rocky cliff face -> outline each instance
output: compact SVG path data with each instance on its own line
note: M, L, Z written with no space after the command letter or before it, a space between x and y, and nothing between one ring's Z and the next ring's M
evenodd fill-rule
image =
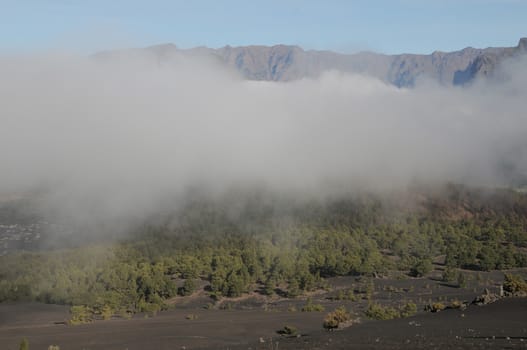
M189 55L195 58L213 60L236 70L246 78L254 80L289 81L309 77L316 77L325 71L332 70L362 74L378 78L399 87L412 87L420 77L431 79L445 85L466 85L478 78L491 76L503 60L515 56L527 54L527 38L521 38L518 47L477 49L468 47L462 50L448 53L437 51L429 55L402 54L398 55L387 55L365 52L349 55L326 51L306 51L297 46L278 45L274 46L252 46L234 47L228 46L218 49L212 49L204 47L182 50L171 44L154 46L143 49L135 49L100 53L94 56L101 58L107 58L115 55L145 53L154 55L159 61L175 60L179 55Z
M497 70L499 66L504 60L521 56L527 54L527 38L521 38L517 47L497 49L489 49L480 53L477 57L475 57L465 69L457 71L454 76L453 84L458 85L465 85L470 83L479 78L483 78L494 77L498 74Z

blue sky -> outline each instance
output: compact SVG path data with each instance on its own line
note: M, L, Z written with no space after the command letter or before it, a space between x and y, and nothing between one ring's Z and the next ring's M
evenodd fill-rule
M146 46L159 43L172 42L181 47L205 46L214 47L254 44L296 44L309 49L325 49L347 52L370 50L387 53L429 53L435 50L450 51L465 47L514 46L520 37L527 36L527 0L302 0L268 0L264 1L236 0L149 0L0 0L0 52L26 52L56 50L70 50L84 52L92 52L103 49Z

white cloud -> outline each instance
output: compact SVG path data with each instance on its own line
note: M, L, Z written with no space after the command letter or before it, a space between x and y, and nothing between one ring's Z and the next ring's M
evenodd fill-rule
M112 62L100 63L77 57L3 58L0 63L0 124L0 162L2 169L0 189L3 193L48 186L63 209L77 208L88 202L96 212L120 216L147 212L164 196L180 193L188 186L197 183L219 192L234 185L263 183L277 190L319 191L336 182L349 188L368 186L379 188L403 186L416 179L433 182L448 181L495 185L507 182L499 168L504 163L525 175L527 169L525 101L527 97L525 74L517 74L508 82L497 86L477 85L469 89L439 87L424 83L415 90L401 90L370 78L329 72L319 79L282 83L243 81L211 64L197 63L181 57L174 64L162 66L146 57L120 58Z

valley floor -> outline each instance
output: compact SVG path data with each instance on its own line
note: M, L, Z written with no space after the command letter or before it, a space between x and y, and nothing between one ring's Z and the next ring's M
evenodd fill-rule
M368 301L337 301L328 299L338 288L349 287L358 282L352 277L331 279L332 292L312 295L313 302L323 304L327 310L322 312L300 312L301 307L306 303L306 298L267 300L262 304L262 298L232 301L233 305L231 309L207 308L203 307L209 299L199 296L178 300L174 309L162 312L154 317L136 315L130 320L116 319L75 326L66 325L65 321L69 318L68 307L33 303L0 304L0 349L17 350L22 339L27 337L31 349L47 349L49 345L59 345L61 350L76 349L94 350L185 349L250 349L254 350L299 349L527 349L527 298L505 298L491 304L482 306L469 306L466 310L457 309L445 310L437 313L421 312L412 317L385 321L374 321L364 318L363 311ZM446 286L432 277L416 279L375 279L374 301L386 305L395 305L408 298L415 300L421 295L422 300L472 300L476 293L475 285L465 289ZM325 314L342 304L346 305L358 322L343 330L330 332L324 331L321 324ZM276 333L286 325L292 325L298 329L299 337L284 338ZM391 293L392 289L407 289L411 284L412 291ZM498 272L485 274L483 278L498 277ZM486 286L478 285L478 292Z

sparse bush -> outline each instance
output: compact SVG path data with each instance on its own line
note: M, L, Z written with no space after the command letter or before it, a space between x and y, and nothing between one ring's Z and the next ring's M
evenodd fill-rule
M450 304L448 308L455 309L460 309L464 307L465 305L464 303L458 300L453 300Z
M49 347L48 345L48 350L60 350L60 347L57 345L50 345Z
M410 269L410 275L414 277L421 277L427 274L432 271L433 267L431 259L425 258L424 259L420 259L416 261Z
M287 294L288 298L295 298L301 294L301 292L298 281L296 278L294 278L288 283Z
M446 307L443 303L439 302L434 302L436 303L432 303L425 306L425 311L436 312L438 312L444 310Z
M327 298L331 300L342 301L348 300L351 301L357 301L357 297L353 289L343 290L341 288L335 296Z
M110 306L106 305L104 305L100 311L100 314L104 321L105 320L109 320L113 316L114 312Z
M188 320L196 320L198 319L198 315L194 314L188 314L184 317Z
M371 278L366 287L366 298L367 300L371 300L375 291L375 287L374 283L372 279Z
M399 311L394 308L389 306L383 306L379 304L375 303L370 303L365 313L368 318L380 320L388 320L400 317Z
M29 340L28 342L27 338L24 338L21 342L19 346L19 350L29 350Z
M457 276L457 283L459 288L466 288L467 286L467 280L465 274L464 274L461 272L459 272Z
M415 303L411 302L408 302L399 309L400 317L409 317L413 315L417 312L417 306Z
M70 309L71 318L70 319L69 324L73 325L77 325L81 324L90 323L93 321L93 313L91 309L86 306L72 306Z
M509 295L514 295L527 293L527 283L521 276L510 274L505 274L505 280L504 278L503 288L504 292L508 294Z
M125 309L121 310L120 309L119 316L122 318L128 320L132 318L133 314L127 310L123 310Z
M275 286L276 286L275 282L271 279L267 279L264 284L262 291L263 294L266 295L271 296L275 294Z
M279 334L285 336L293 336L297 335L297 331L298 332L296 327L288 325L286 325L281 329L276 332Z
M447 266L444 270L442 274L442 278L443 282L452 282L456 281L458 274L457 270L451 267Z
M396 308L389 306L383 306L379 304L375 303L370 303L365 313L368 318L380 320L389 320L391 319L408 317L414 315L417 311L417 307L415 303L411 302L408 302L398 308Z
M162 308L162 304L154 303L148 303L144 301L142 301L138 303L138 308L140 312L144 312L149 315L151 316L155 316Z
M221 304L220 309L223 310L232 310L233 306L233 304L229 302L228 302Z
M315 304L313 303L311 298L308 298L306 304L301 310L303 312L321 312L325 310L324 306L320 304Z
M332 312L328 313L325 317L323 323L323 327L327 330L333 330L339 327L342 323L347 322L351 319L350 315L345 308L346 307L341 307L336 309Z

